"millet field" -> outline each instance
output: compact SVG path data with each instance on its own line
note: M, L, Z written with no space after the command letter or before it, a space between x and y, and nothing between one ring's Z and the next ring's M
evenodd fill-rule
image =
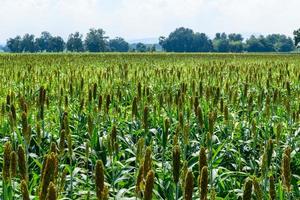
M181 200L251 200L300 200L300 56L289 54L200 54L135 53L72 54L0 54L0 199L5 200L19 199L28 200L97 200L148 200L152 199Z

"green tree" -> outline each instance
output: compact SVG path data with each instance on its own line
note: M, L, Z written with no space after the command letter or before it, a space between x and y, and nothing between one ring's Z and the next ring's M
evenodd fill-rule
M49 51L52 52L62 52L64 49L65 43L62 37L58 36L54 37L52 37L49 42Z
M287 39L289 40L281 41L275 44L275 47L278 52L289 52L294 50L295 48L294 44L292 39Z
M66 49L69 51L76 52L80 52L84 51L84 47L83 43L82 36L79 32L75 32L73 35L73 33L69 35L66 45Z
M244 50L244 46L243 39L242 35L237 33L230 33L232 34L228 34L229 46L229 51L232 52L242 52Z
M243 51L244 49L244 45L242 41L229 41L229 50L230 52L234 52L238 53Z
M266 35L266 39L268 43L273 45L273 47L272 49L277 52L288 52L294 50L294 46L293 41L291 38L284 35L278 34L272 34L267 36Z
M10 38L7 40L7 44L6 44L9 50L14 53L19 52L21 52L22 51L21 46L21 40L22 40L20 36L16 36L15 38Z
M278 34L271 34L264 37L265 36L260 36L258 37L252 36L246 41L246 45L247 51L252 52L288 52L293 50L294 48L293 41L291 38L284 35Z
M165 50L169 52L204 52L211 51L211 46L212 48L211 42L208 38L204 33L194 33L192 29L184 28L185 27L181 27L174 30L176 31L171 32L167 38L165 37L160 37L159 39L159 43L163 48Z
M231 41L236 41L234 42L238 41L242 42L243 40L243 38L241 34L232 33L228 35L228 39Z
M299 29L294 31L294 36L295 46L298 47L299 47L300 39L300 27Z
M141 52L146 52L147 50L147 48L145 44L141 43L137 43L136 46L136 51Z
M217 33L215 36L214 40L213 38L213 47L214 51L219 52L229 52L230 48L229 45L229 41L226 34L224 33Z
M36 38L35 42L35 46L36 50L41 52L44 51L51 51L50 48L50 41L52 38L51 34L49 32L43 31L45 32L42 32L40 37L38 38Z
M178 52L191 52L192 50L193 40L194 34L193 30L187 28L182 27L178 28L169 34L168 38L166 38L160 37L160 44L166 51L171 52L169 51Z
M103 52L108 50L107 38L103 29L90 29L89 34L88 32L85 40L85 44L86 50L90 51L91 52Z
M22 52L34 52L36 51L35 44L35 36L31 34L25 34L22 39L20 44L21 48L20 46Z
M262 44L264 48L263 49L264 52L272 52L276 51L274 45L274 41L273 41L269 39L268 40L268 36L266 37L265 37L261 35L262 36L258 36L260 37L258 38L261 43Z
M129 45L123 38L117 37L117 38L109 40L109 45L110 51L117 52L127 52L129 49Z
M249 39L246 40L246 47L247 51L252 52L270 52L275 51L273 44L272 45L272 40L268 39L267 39L263 36L256 37L252 35Z
M153 44L150 49L151 52L155 52L156 50L156 46L157 45Z
M248 39L246 41L246 47L247 51L252 52L262 52L264 51L264 47L263 45L258 38L257 38L253 35Z
M195 33L193 37L192 51L195 52L208 52L212 51L213 47L212 42L206 35L207 34L201 33Z

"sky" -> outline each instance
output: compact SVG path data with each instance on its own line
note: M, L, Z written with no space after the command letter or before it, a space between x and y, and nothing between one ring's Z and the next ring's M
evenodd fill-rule
M177 27L186 27L191 28L196 32L203 32L212 37L217 32L223 32L230 33L234 32L246 35L253 34L259 34L280 33L292 36L293 30L300 28L300 0L0 0L0 43L4 43L9 37L13 37L27 33L31 33L37 36L43 31L48 31L53 35L59 35L66 39L70 33L78 31L84 35L88 32L89 28L102 28L111 39L119 35L129 41L145 38L157 38L160 36L166 36Z

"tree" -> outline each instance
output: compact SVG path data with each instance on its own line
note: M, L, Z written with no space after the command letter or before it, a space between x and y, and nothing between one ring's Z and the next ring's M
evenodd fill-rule
M11 52L16 53L14 52L19 52L23 51L21 49L21 37L19 36L14 37L16 38L9 38L7 41L7 46Z
M213 41L213 45L214 51L219 52L229 52L229 42L228 40L218 39Z
M214 51L219 52L228 52L230 49L229 45L229 41L226 34L224 33L220 34L222 33L217 33L214 39L213 40L213 47Z
M182 28L177 28L175 31L171 32L167 38L163 37L159 37L159 43L163 48L165 50L169 52L171 51L176 52L206 52L211 50L212 46L211 42L208 38L204 33L194 33L193 30L187 28L181 27Z
M49 51L52 52L62 52L64 49L65 43L62 37L58 36L54 37L52 37L49 42Z
M52 36L49 32L43 31L45 32L42 32L40 37L35 39L35 47L36 51L37 51L44 52L42 51L51 52L60 52L64 50L65 43L61 36Z
M193 30L187 28L182 27L178 28L169 34L168 38L166 38L160 37L160 41L159 43L166 51L181 52L192 52L192 48L193 42L194 33Z
M194 52L209 52L213 50L213 48L212 41L205 35L207 34L201 33L195 33L193 37L193 41L192 50Z
M229 45L229 51L232 52L242 52L244 50L244 46L243 39L242 35L237 33L232 33L228 35Z
M145 44L141 43L137 43L136 46L136 51L141 52L146 52L147 48Z
M293 40L290 38L284 35L276 34L271 34L264 37L265 36L260 36L256 38L255 36L251 36L246 42L247 50L250 52L288 52L293 50L294 49Z
M105 33L103 29L90 29L89 34L88 32L85 41L85 46L88 51L93 52L103 52L108 50L107 37L103 35L105 34Z
M156 50L156 46L157 45L153 44L150 49L151 52L155 52Z
M300 27L297 31L296 29L293 33L294 35L294 43L296 47L299 47L300 39Z
M266 36L265 40L269 43L267 44L273 45L272 50L278 52L288 52L294 50L294 46L293 41L292 39L284 35L278 34L272 34L267 36Z
M34 41L35 36L31 34L25 34L22 39L20 44L21 48L20 46L22 52L34 52L36 51L35 44L35 39Z
M232 52L240 53L241 52L244 50L244 45L242 41L229 41L229 51Z
M231 41L236 41L234 42L239 41L243 41L243 38L241 34L232 33L228 35L228 39Z
M117 38L109 40L109 45L110 51L117 52L127 52L129 49L129 45L123 38L117 37Z
M290 37L289 39L282 41L279 42L275 44L275 47L278 52L289 52L294 50L295 48L293 41Z
M42 32L40 37L38 38L36 38L35 43L36 50L41 52L44 51L51 51L50 48L50 42L52 38L51 34L49 32L43 31L45 32Z
M83 41L82 40L82 36L79 32L75 32L73 35L73 33L69 35L66 45L67 50L69 51L76 52L80 52L84 51Z
M252 52L270 52L275 51L273 40L272 41L271 37L266 37L262 36L256 37L252 35L247 41L246 39L246 47L247 51Z
M247 41L246 39L246 44L247 48L246 46L247 51L252 52L263 52L265 48L263 44L262 44L260 39L256 38L253 34Z

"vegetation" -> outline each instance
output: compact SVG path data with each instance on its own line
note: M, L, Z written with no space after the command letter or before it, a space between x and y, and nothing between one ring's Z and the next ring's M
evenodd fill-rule
M181 28L176 29L174 32L170 33L169 37L167 38L161 37L159 42L162 47L167 51L180 52L195 52L200 51L207 52L211 51L213 47L212 44L211 40L203 33L194 33L193 30L181 27Z
M118 38L112 39L110 40L109 43L110 50L114 52L128 52L129 50L129 44L122 38L116 37Z
M300 42L300 29L296 30L295 30L293 34L294 34L294 36L295 46L298 47Z
M66 42L59 36L53 36L48 32L42 32L40 37L35 38L35 36L31 34L26 34L22 37L17 35L15 38L9 38L7 41L6 47L2 47L3 50L16 53L25 52L60 52L64 51L75 52L81 52L85 51L90 52L126 52L130 51L145 52L153 52L157 50L161 50L161 46L164 51L171 52L255 52L291 52L298 46L300 39L300 30L294 31L294 42L291 38L281 34L272 34L265 36L259 36L257 37L253 35L245 40L241 34L233 33L227 35L226 33L216 33L215 37L211 39L204 33L196 33L191 29L181 27L170 33L168 37L161 36L159 39L159 44L148 44L139 43L131 45L122 38L118 37L111 39L105 35L105 31L102 29L90 29L85 38L78 32L70 34Z
M1 199L119 199L242 199L299 199L300 179L299 145L300 141L300 72L299 67L300 59L298 55L180 54L31 54L2 54L0 61L1 86L0 95L1 110L0 121L0 163L1 177L0 181Z
M67 50L73 52L83 52L84 50L84 45L82 39L82 35L78 32L77 32L73 34L70 34L67 42L66 45Z
M181 27L177 29L173 32L166 38L164 37L160 37L160 44L166 51L171 52L232 52L241 52L245 51L250 52L289 52L295 49L294 44L292 39L284 35L276 34L267 35L266 37L262 36L256 37L252 35L251 37L244 42L242 35L234 33L228 35L224 33L217 33L214 39L210 40L204 33L194 33L193 30ZM297 40L297 38L294 39Z
M83 35L77 32L70 34L65 44L64 40L59 36L53 36L48 32L42 32L40 37L35 38L35 36L31 34L26 34L22 37L18 36L8 39L6 45L8 49L12 52L16 53L25 52L61 52L65 50L72 52L81 52L85 51L94 52L102 52L106 51L119 52L125 52L129 51L129 44L122 38L117 38L109 40L107 36L105 36L105 31L101 29L90 29L86 36L86 37L83 41Z

